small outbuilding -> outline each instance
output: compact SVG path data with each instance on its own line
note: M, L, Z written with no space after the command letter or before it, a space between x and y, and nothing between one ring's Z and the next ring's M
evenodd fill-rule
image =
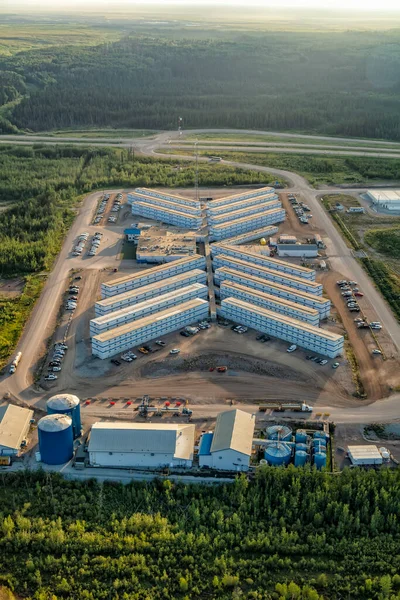
M33 419L33 411L28 409L10 404L5 404L0 407L0 455L5 456L10 456L17 455L21 448L21 444L26 438L28 434L31 420Z
M382 455L376 445L357 445L355 446L348 446L348 455L352 464L357 466L376 465L380 465L383 463L383 459Z
M232 471L246 471L249 469L255 423L255 416L240 410L236 409L221 413L218 415L210 449L210 467L214 469Z

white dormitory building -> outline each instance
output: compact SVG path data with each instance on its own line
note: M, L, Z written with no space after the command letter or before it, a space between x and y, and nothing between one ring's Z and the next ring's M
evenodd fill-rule
M282 299L289 300L305 307L315 308L319 314L321 320L329 317L331 304L329 299L319 296L294 289L290 287L239 271L239 270L226 267L223 267L216 270L214 274L215 283L220 286L224 281L228 281L238 283L244 286L250 290L258 290L272 295Z
M328 357L333 358L343 353L344 337L331 332L311 325L288 316L276 313L236 298L230 297L222 301L218 312L222 317L252 328L263 333L267 334Z
M171 209L144 202L135 202L132 206L132 214L159 221L179 227L199 230L203 223L203 218L200 216L189 215L179 210L179 206L177 209Z
M177 195L175 195L148 188L136 188L134 192L129 193L127 197L130 204L136 195L134 194L138 194L158 199L162 199L174 202L178 204L186 206L190 206L194 208L200 208L200 202L197 200L191 199Z
M205 271L198 269L193 270L176 275L130 291L112 296L96 302L95 307L95 315L98 317L124 308L159 296L168 292L176 290L196 283L205 285L207 282L207 275Z
M195 426L190 424L160 424L121 422L108 423L99 421L92 426L88 449L90 466L96 467L157 469L166 467L177 468L191 468L193 460Z
M209 306L208 301L197 298L178 305L161 311L107 331L92 338L92 354L102 359L109 358L134 347L155 339L184 327L205 319L209 317Z
M228 205L236 202L242 200L246 200L250 198L254 198L259 196L263 196L269 194L277 196L273 187L266 186L268 187L259 188L258 190L251 190L247 192L242 192L224 197L208 202L208 209L213 209L220 206L224 205Z
M278 227L274 226L266 226L251 231L246 233L239 234L239 235L224 239L222 242L214 242L212 245L212 249L222 244L226 244L234 246L246 243L251 241L260 239L262 238L267 239L274 235L278 232Z
M141 302L104 315L91 320L90 323L90 336L92 337L125 324L135 321L143 317L159 312L163 310L183 303L189 300L196 298L208 299L208 286L194 282L192 285L163 294L159 295L151 299L147 299Z
M234 211L230 212L224 212L216 215L211 213L208 216L208 223L213 225L218 224L224 223L228 221L232 221L248 216L255 214L260 214L267 211L278 208L281 208L281 204L279 200L275 200L273 201L267 201L260 203L256 205L238 209Z
M210 241L217 241L251 231L256 228L275 224L285 220L285 210L282 208L277 208L258 214L249 216L219 224L209 224L209 233Z
M244 260L220 254L215 257L213 261L213 266L217 269L223 267L227 267L274 282L290 287L294 289L321 296L323 291L323 286L316 282L268 268L263 266L250 263Z
M206 433L205 444L200 441L199 456L199 466L226 471L246 471L249 469L255 424L255 416L240 410L232 410L221 413L218 415L215 428L210 445L210 435Z
M205 269L205 256L197 255L192 257L187 257L165 264L131 275L121 277L101 285L101 294L103 299L151 284L157 281L196 269Z
M270 194L262 195L244 200L237 201L232 203L218 206L213 208L208 205L206 210L209 217L215 217L222 214L228 214L237 210L243 209L266 203L267 202L278 202L280 207L281 204L276 194Z
M305 322L317 327L319 326L320 317L319 313L316 309L304 306L291 301L256 290L252 290L247 287L237 283L226 281L222 281L220 288L220 296L221 300L231 297L240 299L255 305Z
M261 266L293 276L306 279L311 281L315 281L316 275L315 270L310 269L283 261L278 260L274 258L249 249L245 247L237 247L221 243L221 244L211 246L212 255L215 257L221 254L225 256L237 258L252 264Z
M21 448L21 444L25 440L29 432L30 424L34 414L32 410L9 404L0 405L0 456L14 456L18 454Z
M173 200L161 199L157 199L153 197L146 195L142 195L138 193L130 194L129 202L132 207L132 212L136 212L134 209L137 203L142 203L149 204L152 206L169 209L170 210L176 210L185 214L189 215L193 217L199 217L201 214L201 208L196 206L189 205L183 204L179 204Z

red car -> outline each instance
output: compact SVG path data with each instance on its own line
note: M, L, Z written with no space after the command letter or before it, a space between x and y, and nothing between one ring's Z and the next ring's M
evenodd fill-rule
M354 292L354 296L361 297L362 297L365 295L361 292Z

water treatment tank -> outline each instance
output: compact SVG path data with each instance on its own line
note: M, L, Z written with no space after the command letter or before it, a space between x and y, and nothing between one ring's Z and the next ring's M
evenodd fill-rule
M80 401L77 396L70 394L59 394L50 398L47 402L47 414L66 414L71 417L72 421L73 431L74 438L79 437L81 434L82 427L81 423L80 406Z
M73 454L73 437L72 418L65 414L53 414L43 417L38 423L39 448L42 462L52 465L64 464L72 458Z
M296 431L295 438L295 442L298 443L305 443L307 440L307 436L308 438L306 431L300 429Z
M266 432L266 436L268 440L291 441L292 435L292 429L285 425L275 425L267 428Z
M268 445L265 451L265 458L271 466L272 465L277 466L282 465L286 465L290 462L291 456L291 447L287 444L280 442L275 443L277 444L272 444Z
M308 456L307 452L303 451L304 450L302 450L296 451L294 464L297 468L299 466L303 466L306 464Z
M318 431L314 433L313 436L314 439L324 439L325 441L329 438L329 434L325 434L327 433L320 431Z
M317 452L314 456L314 463L317 468L318 469L322 469L320 468L326 467L326 453Z
M312 446L315 451L316 451L319 449L324 449L324 451L326 451L326 447L327 445L326 440L321 438L317 438L312 440Z
M306 452L308 451L308 447L307 444L301 443L296 443L295 449L297 453L297 451L302 451Z

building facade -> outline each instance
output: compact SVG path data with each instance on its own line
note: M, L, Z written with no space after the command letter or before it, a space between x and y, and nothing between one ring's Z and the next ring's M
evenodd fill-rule
M188 198L177 195L169 194L152 189L142 187L140 188L136 188L135 191L136 193L152 197L159 199L164 199L170 201L186 206L191 206L195 208L200 208L200 202L193 199ZM128 202L130 197L132 193L128 195Z
M253 229L275 224L284 221L286 214L284 209L280 208L276 208L257 215L253 215L232 221L220 224L211 224L209 227L209 233L210 241L218 241L228 237L236 236L253 230Z
M246 200L241 200L231 203L212 208L208 204L206 210L208 215L211 216L211 215L215 216L219 215L223 213L229 213L243 208L247 208L268 202L273 201L279 201L277 194L269 194L261 195L256 197L250 198Z
M263 212L277 208L281 208L281 202L278 200L274 200L268 201L261 202L256 205L240 208L234 211L228 212L225 211L219 214L209 213L207 218L209 224L218 224L236 220L241 218L255 214L262 214Z
M149 204L153 206L159 207L163 207L172 210L176 210L182 213L187 214L193 217L197 217L201 215L201 210L200 206L189 205L178 203L174 200L170 199L169 200L162 198L155 198L151 196L147 195L143 195L134 191L133 193L129 194L129 203L132 207L132 212L137 212L133 210L137 203L144 203Z
M159 221L183 228L198 229L202 226L203 220L201 216L195 216L187 214L177 209L171 209L144 202L134 202L132 205L132 214Z
M228 244L232 246L238 245L263 238L269 238L278 232L278 227L274 226L266 226L251 231L246 233L239 234L239 235L224 239L223 242L214 242L212 245L212 249L221 244Z
M16 456L20 451L22 442L26 440L30 427L30 422L34 415L33 411L28 409L10 404L0 406L0 456Z
M276 245L278 257L287 257L310 258L314 258L318 256L318 248L316 244L292 244L286 243L280 244L280 243Z
M208 209L212 209L224 205L228 205L241 200L245 200L268 194L274 195L276 190L272 187L267 186L259 189L251 190L247 192L242 192L235 194L223 197L212 201L208 203Z

